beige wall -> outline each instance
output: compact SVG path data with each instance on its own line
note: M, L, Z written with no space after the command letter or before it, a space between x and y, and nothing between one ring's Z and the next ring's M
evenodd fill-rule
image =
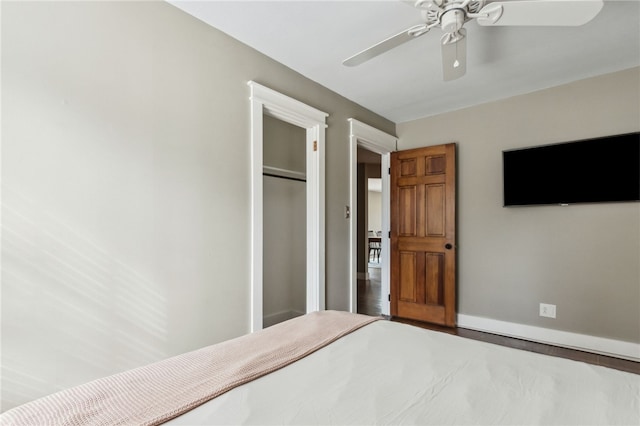
M348 200L349 116L393 134L396 126L236 41L164 2L2 2L2 403L2 409L69 386L249 332L250 166L249 80L254 80L328 113L326 176L327 308L349 309L349 227L343 213Z
M373 191L368 191L368 229L372 230L377 232L382 230L381 222L382 216L382 196L381 192Z
M640 343L640 203L613 203L609 204L502 208L501 150L631 132L640 130L640 68L624 71L436 116L399 124L397 128L400 149L454 142L458 142L458 311L464 314ZM557 320L538 317L539 302L557 304Z
M305 173L306 169L306 131L302 128L272 117L264 115L263 120L263 164L267 166L298 172Z

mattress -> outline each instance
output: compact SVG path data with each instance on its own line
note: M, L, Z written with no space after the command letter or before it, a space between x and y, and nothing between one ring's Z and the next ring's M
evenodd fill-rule
M388 321L377 321L349 334L291 365L236 388L168 422L172 425L292 424L299 425L357 425L390 424L425 425L476 424L499 425L528 424L547 425L640 425L640 376L603 367L495 345Z

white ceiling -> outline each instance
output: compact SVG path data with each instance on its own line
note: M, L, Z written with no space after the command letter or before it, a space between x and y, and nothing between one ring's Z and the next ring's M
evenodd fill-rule
M457 80L443 83L440 50L440 30L436 28L425 35L402 45L352 69L341 64L344 59L386 38L422 21L418 10L400 0L374 1L194 1L167 0L179 8L330 89L394 122L398 123L529 92L640 65L640 0L607 0L600 14L586 25L577 27L482 27L471 21L465 24L468 38L467 75Z

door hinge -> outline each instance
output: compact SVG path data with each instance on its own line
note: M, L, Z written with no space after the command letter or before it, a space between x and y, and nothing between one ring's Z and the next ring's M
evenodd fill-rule
M389 293L388 296L388 301L391 301L391 298Z
M314 141L313 144L313 151L317 151L317 141Z
M391 175L391 169L389 166L388 170L388 174Z
M388 238L391 238L391 231L389 231L388 234Z

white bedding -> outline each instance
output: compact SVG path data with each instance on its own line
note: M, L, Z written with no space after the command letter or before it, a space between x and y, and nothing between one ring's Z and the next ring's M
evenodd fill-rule
M640 376L602 367L494 345L387 321L377 321L358 330L283 369L236 388L170 421L171 425L216 424L295 424L346 424L350 425L397 424L436 425L455 424L524 424L597 425L613 424L640 425Z

